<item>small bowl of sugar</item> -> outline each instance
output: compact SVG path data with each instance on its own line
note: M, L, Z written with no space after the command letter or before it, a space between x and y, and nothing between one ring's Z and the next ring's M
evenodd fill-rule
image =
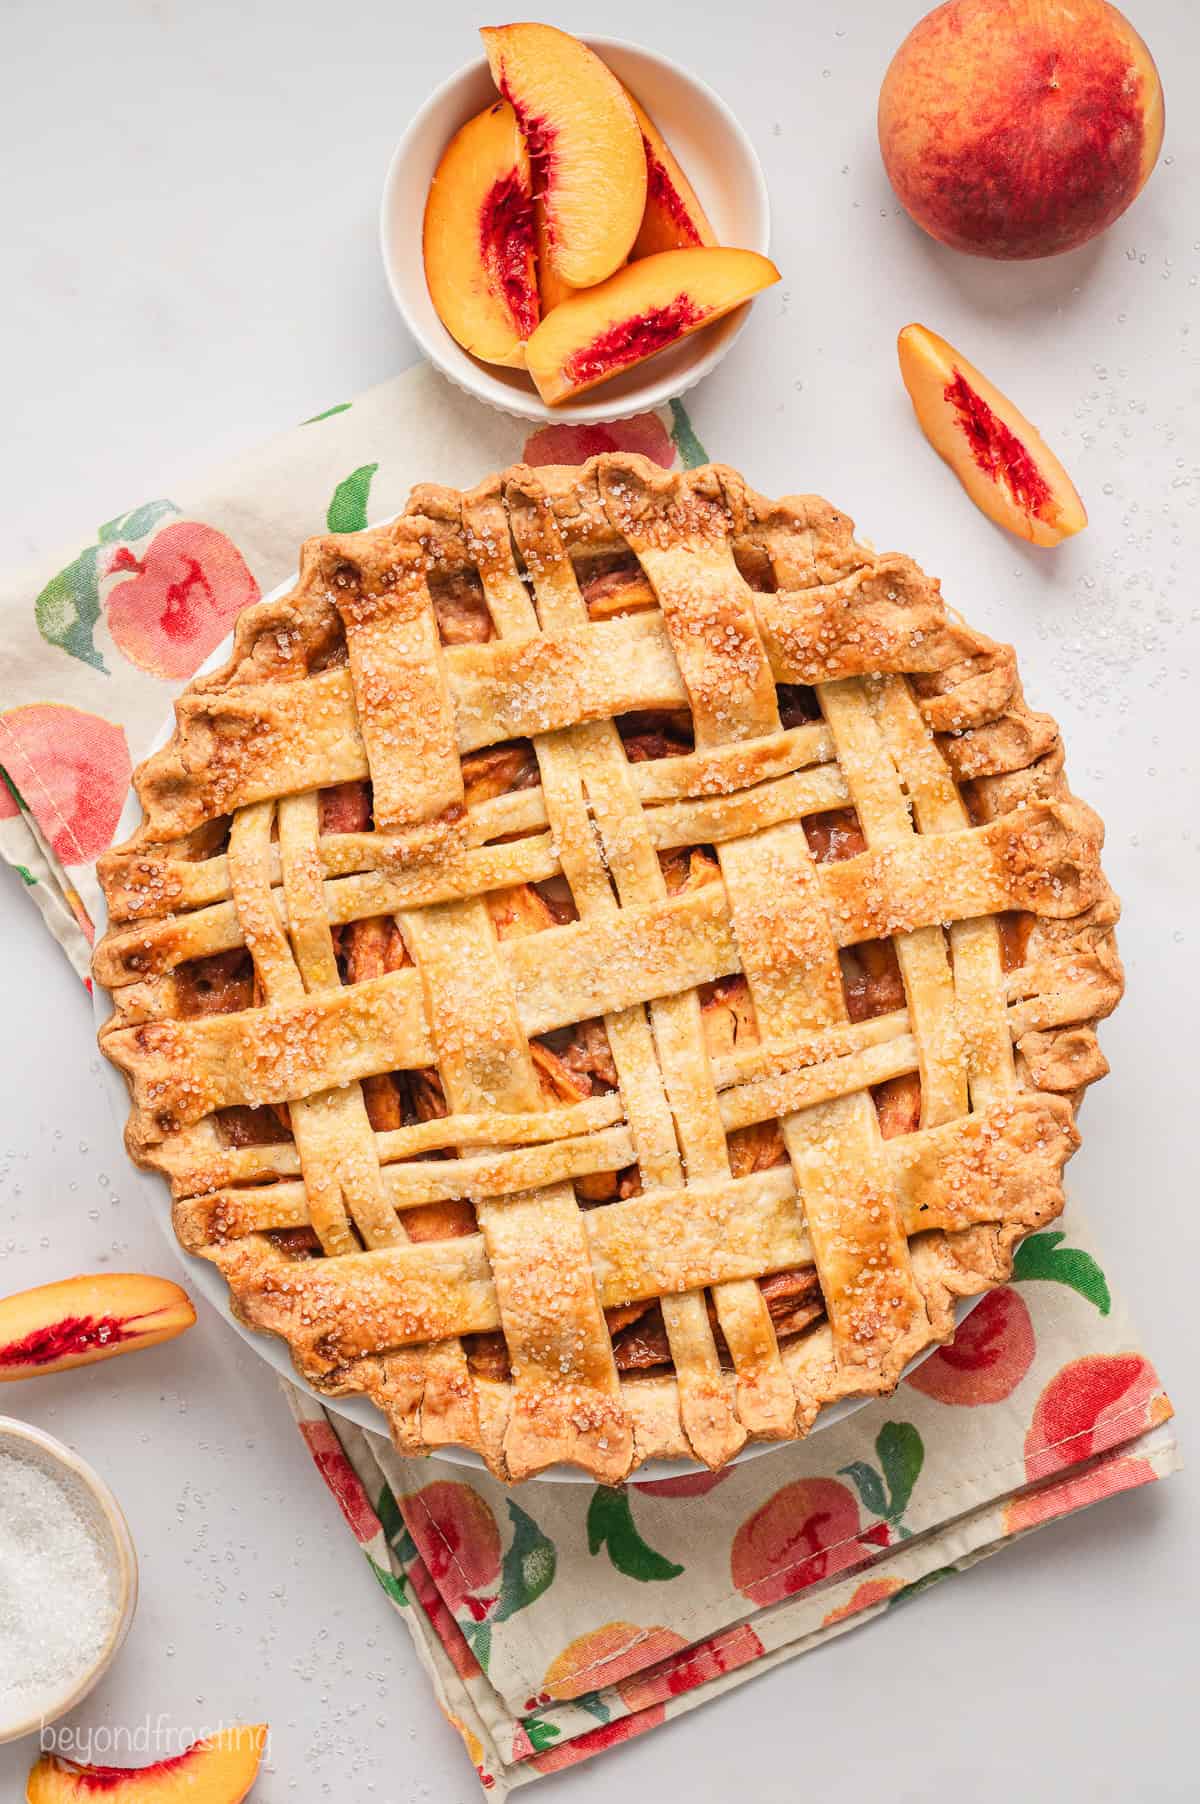
M31 1733L72 1709L96 1684L121 1647L133 1618L137 1596L137 1561L126 1521L113 1495L95 1471L68 1447L30 1424L0 1416L0 1743Z

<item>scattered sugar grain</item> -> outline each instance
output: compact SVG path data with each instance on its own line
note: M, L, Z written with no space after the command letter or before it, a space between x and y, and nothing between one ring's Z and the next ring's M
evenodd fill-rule
M33 1714L67 1692L94 1664L108 1639L115 1613L115 1597L97 1538L82 1498L67 1481L22 1457L0 1451L0 1728Z

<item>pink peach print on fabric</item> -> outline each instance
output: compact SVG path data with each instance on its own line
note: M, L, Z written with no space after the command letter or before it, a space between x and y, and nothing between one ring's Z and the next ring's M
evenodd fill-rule
M102 717L64 704L45 702L15 708L0 716L0 763L61 864L79 866L95 858L111 843L133 772L124 728Z

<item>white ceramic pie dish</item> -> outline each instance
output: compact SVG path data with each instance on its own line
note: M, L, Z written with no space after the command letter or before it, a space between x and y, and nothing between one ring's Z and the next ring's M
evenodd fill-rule
M127 1636L135 1612L138 1593L138 1571L136 1555L127 1522L111 1490L90 1465L64 1443L30 1424L13 1417L0 1416L0 1452L30 1462L65 1485L92 1528L108 1577L113 1603L112 1622L102 1648L89 1668L55 1694L44 1698L40 1710L19 1721L0 1723L0 1743L18 1739L61 1717L80 1703L94 1687L115 1658Z
M751 302L633 370L564 405L547 408L524 372L485 364L461 348L440 321L429 296L422 259L422 223L429 186L442 153L456 130L497 98L486 60L481 56L438 87L411 122L393 154L385 181L379 221L384 269L395 303L421 350L450 381L476 399L509 414L536 421L595 422L619 420L663 405L695 385L719 363L747 322ZM769 254L769 201L765 178L752 142L729 109L708 86L667 58L619 40L588 36L584 41L599 54L653 117L695 188L721 244Z
M384 1418L366 1396L329 1397L318 1392L297 1374L284 1340L246 1327L234 1313L225 1279L212 1263L186 1252L175 1236L169 1207L169 1188L164 1178L129 1162L127 1180L161 1228L193 1292L202 1295L252 1349L286 1381L299 1387L328 1409L373 1432L386 1433ZM114 1065L101 1059L102 1078L118 1128L123 1134L129 1110L129 1095L124 1078ZM637 1468L638 1484L694 1474L705 1468L687 1459L650 1459ZM875 1398L847 1398L822 1409L810 1433L816 1433L846 1419ZM141 818L140 803L131 787L114 835L117 844L134 832ZM439 1449L437 1457L480 1470L487 1470L481 1457L470 1449L448 1446ZM547 1470L534 1481L595 1483L588 1473L561 1465ZM741 1463L796 1442L753 1441L747 1444L730 1463ZM93 986L93 1009L98 1030L111 1013L109 994L98 984ZM231 654L232 633L197 670L196 676L221 667ZM160 749L170 738L175 726L173 711L147 753ZM982 1298L960 1299L956 1313L960 1323ZM262 599L274 601L294 588L295 576ZM96 925L97 940L105 931L108 917L101 897ZM932 1345L918 1354L905 1370L912 1371L937 1349Z

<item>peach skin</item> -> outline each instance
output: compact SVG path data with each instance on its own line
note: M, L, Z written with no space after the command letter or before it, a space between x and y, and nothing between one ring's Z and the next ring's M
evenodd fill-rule
M587 287L605 280L627 257L640 228L646 197L646 159L639 125L625 90L599 57L572 35L545 24L519 23L480 29L495 84L513 107L529 151L535 192L543 198L549 256L557 275L572 287Z
M26 1785L26 1804L92 1804L101 1796L107 1804L241 1804L255 1785L269 1733L266 1724L249 1726L235 1725L191 1745L182 1754L139 1768L126 1769L82 1764L53 1753L43 1753L31 1770Z
M949 0L918 22L897 52L883 80L878 109L879 144L886 170L898 197L915 222L932 237L963 252L1002 259L1040 258L1074 249L1111 225L1138 195L1156 163L1164 132L1163 92L1153 57L1126 18L1106 0Z
M543 321L526 345L526 363L543 400L551 405L583 391L636 364L717 319L780 278L774 263L755 252L717 247L667 251L632 263L604 282L563 302Z
M529 158L511 106L501 100L462 127L445 150L431 184L424 217L423 252L429 295L443 324L463 348L487 363L519 367L524 361L523 343L537 326L540 314L533 237L534 225Z
M641 130L647 165L647 191L645 209L639 231L631 252L634 261L666 250L717 245L716 235L688 179L660 132L631 93L629 97Z
M899 333L898 350L901 373L922 430L979 508L995 523L1037 545L1051 548L1087 525L1087 512L1065 469L1024 415L947 341L919 324L909 324Z
M184 1332L197 1319L191 1302L179 1286L161 1277L138 1274L108 1273L78 1276L0 1298L0 1383L60 1371L158 1344Z

